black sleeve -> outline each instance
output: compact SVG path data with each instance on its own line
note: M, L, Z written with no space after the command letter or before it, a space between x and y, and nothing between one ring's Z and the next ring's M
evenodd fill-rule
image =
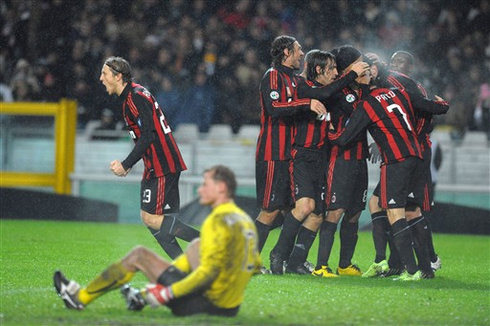
M447 113L449 109L449 104L444 101L435 101L428 99L424 98L419 92L409 92L408 90L404 90L409 96L412 104L415 110L424 111L422 112L427 112L438 115Z
M339 91L345 87L351 82L355 80L358 76L355 71L350 71L347 75L343 76L329 84L321 87L316 87L308 85L306 82L301 82L298 86L298 90L297 90L299 98L313 98L323 102L329 98L335 93Z
M153 121L153 108L150 102L142 96L136 93L133 96L133 101L137 109L139 114L138 119L138 124L141 134L135 145L133 149L122 163L125 170L135 165L142 157L145 152L155 139L155 134L154 136L155 129Z
M329 140L334 144L340 146L344 146L352 140L360 133L364 131L371 121L366 112L361 102L358 106L352 113L345 125L340 131L330 130L328 136Z

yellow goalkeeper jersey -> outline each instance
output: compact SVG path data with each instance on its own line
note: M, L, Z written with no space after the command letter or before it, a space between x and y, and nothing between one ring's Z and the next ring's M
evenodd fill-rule
M174 265L185 272L190 272L189 276L173 284L172 289L176 298L201 289L206 289L204 294L212 303L221 308L233 308L239 306L243 301L245 288L251 277L259 268L261 264L257 246L258 238L254 222L248 215L233 202L229 202L216 206L202 224L200 239L200 264L198 268L191 272L189 263L185 254L180 256L174 261Z

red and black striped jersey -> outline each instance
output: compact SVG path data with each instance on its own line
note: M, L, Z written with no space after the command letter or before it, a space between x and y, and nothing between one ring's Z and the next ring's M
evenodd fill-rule
M421 149L417 137L415 126L415 118L412 103L430 112L447 111L448 107L443 104L424 99L423 97L415 97L411 99L407 92L402 89L373 88L370 92L368 96L360 103L358 109L354 111L343 129L337 132L333 131L329 131L329 138L333 143L342 144L346 143L357 134L364 131L367 128L380 149L384 164L392 163L404 160L407 157L413 156L422 158Z
M431 113L420 110L416 107L414 107L415 111L416 122L416 126L415 126L419 141L421 145L423 151L431 148L430 135L434 127L433 114ZM401 89L406 89L410 93L415 94L419 94L425 98L428 98L428 94L426 89L424 88L422 84L408 76L399 72L393 71L389 71L388 82L394 87Z
M311 111L302 111L296 115L295 119L294 134L294 147L300 147L312 149L322 149L326 147L327 139L327 119L330 115L325 115L319 116L315 113ZM308 80L304 78L299 79L297 94L301 98L313 98L318 100L325 104L328 99L336 93L340 91L352 81L357 78L357 73L351 70L349 73L339 78L333 82L327 85L323 85L317 82Z
M341 91L330 98L325 105L330 114L331 121L335 128L339 129L343 128L346 122L354 111L355 111L363 96L363 89L359 89L359 93L358 93L350 87L344 87ZM336 144L332 144L329 147L330 156L335 154L336 156L343 157L344 160L364 160L369 156L369 152L367 142L367 132L360 132L347 143L342 145Z
M131 167L142 158L145 166L143 177L145 179L160 177L169 173L174 173L186 170L187 168L168 124L161 108L153 96L147 89L140 85L135 83L128 83L120 96L123 100L122 111L125 122L135 146L129 155L122 163L123 167L127 169Z
M281 65L280 67L271 67L264 75L260 83L261 126L260 132L258 137L256 151L256 161L270 161L275 160L282 161L291 159L292 152L294 116L301 111L309 111L311 99L299 99L297 95L297 87L300 77L293 74L293 69Z

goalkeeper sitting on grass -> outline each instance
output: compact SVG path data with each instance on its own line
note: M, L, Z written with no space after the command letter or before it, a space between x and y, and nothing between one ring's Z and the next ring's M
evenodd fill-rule
M202 225L201 237L193 241L184 253L171 263L159 257L156 253L142 246L138 246L119 262L114 263L86 286L82 287L73 280L68 280L59 270L54 273L54 285L58 294L63 300L67 308L80 310L100 296L110 291L120 288L130 310L141 310L147 303L154 307L166 304L175 315L183 316L201 313L235 317L243 300L245 288L253 274L258 271L261 264L257 246L257 234L255 226L250 217L233 202L236 186L236 180L234 174L229 168L217 165L205 171L203 177L203 181L198 191L201 204L210 205L213 209ZM149 279L150 283L142 290L133 289L127 284L139 270Z

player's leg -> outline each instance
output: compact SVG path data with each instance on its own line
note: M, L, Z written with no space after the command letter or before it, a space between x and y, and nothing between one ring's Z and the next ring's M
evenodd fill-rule
M340 256L337 274L342 275L357 276L361 276L362 274L358 266L352 264L352 260L357 242L358 238L359 220L361 213L360 211L356 213L345 213L341 223L340 230Z
M178 183L180 173L147 180L142 180L141 187L141 219L166 253L173 259L183 252L175 237L181 238L186 241L190 241L195 238L199 237L199 232L193 228L180 221L174 214L178 212L180 208L180 201Z
M305 265L311 247L315 239L317 231L319 227L322 222L322 216L312 213L306 218L299 230L296 243L287 263L286 271L287 273L306 274L311 274L311 271Z
M412 241L412 236L407 222L405 216L405 207L409 189L409 185L419 159L417 158L407 158L405 161L381 166L380 190L380 201L382 208L387 208L387 214L391 227L394 244L406 268L407 274L400 277L402 279L408 278L419 279L420 275L413 251Z
M151 282L155 282L160 274L171 264L160 258L157 254L146 248L139 246L134 249L125 257L121 260L111 265L94 279L85 287L80 287L76 282L68 280L60 271L55 272L54 277L54 284L57 291L69 308L81 309L102 295L119 288L131 280L137 271L143 272Z

